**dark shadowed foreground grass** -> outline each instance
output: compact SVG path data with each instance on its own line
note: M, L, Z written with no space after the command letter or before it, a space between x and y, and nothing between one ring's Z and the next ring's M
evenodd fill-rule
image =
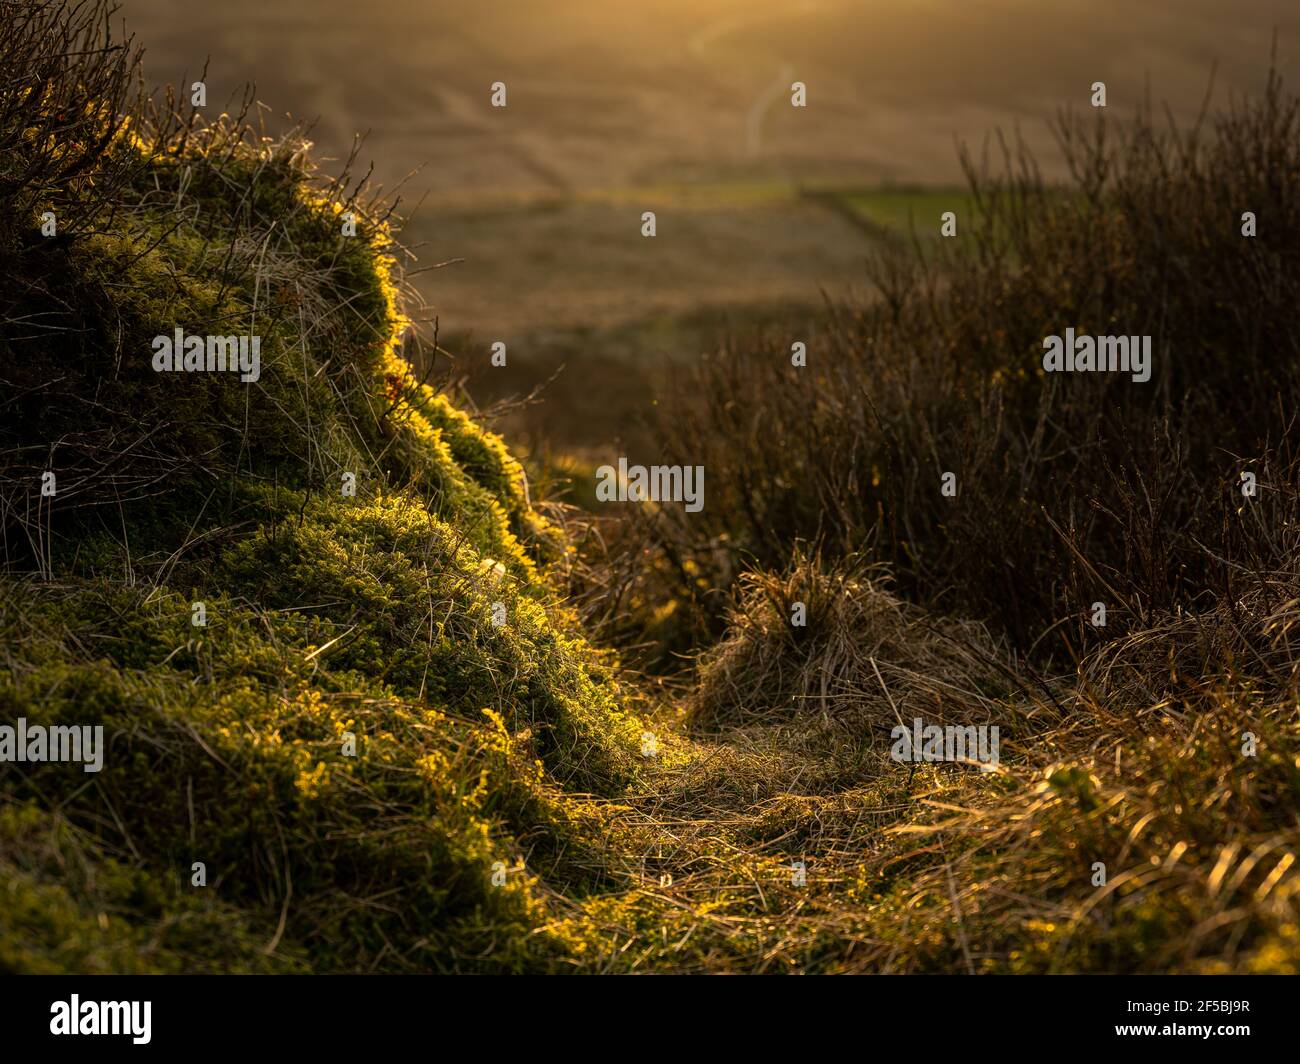
M754 491L709 480L708 527L689 537L660 510L654 539L611 528L611 554L596 567L501 442L414 373L405 355L415 344L387 215L347 178L321 180L301 140L266 141L236 118L210 123L127 99L133 57L59 4L0 4L14 28L0 47L0 411L0 722L103 726L103 771L32 762L0 765L0 968L9 971L1297 971L1298 617L1296 472L1271 411L1289 381L1281 319L1252 332L1221 325L1222 381L1273 386L1263 401L1231 394L1211 409L1194 374L1154 388L1183 419L1160 431L1211 469L1210 416L1242 419L1224 447L1273 433L1256 500L1226 501L1170 547L1093 561L1094 544L1066 522L1059 571L1022 544L1042 532L1033 521L998 545L1023 590L1025 625L1069 615L1030 611L1086 572L1116 589L1116 623L1067 656L1026 637L938 563L974 526L945 516L910 474L911 437L820 434L821 452L780 419L781 394L745 388L729 398L787 435L787 468L722 443L726 421L700 441ZM1057 411L1057 393L986 349L952 348L937 325L926 361L881 377L880 425L974 426L996 379L1023 381L998 401L1004 430L971 440L986 465L964 466L963 504L981 495L973 469L1017 469L1060 486L1101 527L1115 508L1061 453L1103 407ZM890 728L911 719L1000 728L998 767L892 761ZM261 376L153 372L151 338L185 332L262 336ZM703 651L690 682L657 686L624 675L619 658L650 629ZM1257 266L1224 292L1280 315L1295 278L1288 250L1260 239ZM1294 202L1293 144L1239 119L1280 212ZM882 348L925 316L901 305L846 332L844 352ZM1184 565L1194 545L1209 557L1177 580L1180 597L1143 598L1162 564ZM1104 426L1139 425L1155 411L1113 385ZM968 329L988 328L1024 294L1013 291L984 311L962 302ZM980 266L970 264L931 299L970 299ZM1031 444L1016 417L1039 409L1043 439ZM1145 466L1129 468L1136 499L1156 491ZM829 402L813 358L808 411ZM1197 186L1173 171L1167 199ZM945 351L964 367L958 380L941 374ZM40 235L47 211L62 222L57 237ZM807 607L807 626L789 625L795 601ZM1058 320L1043 292L1037 321Z

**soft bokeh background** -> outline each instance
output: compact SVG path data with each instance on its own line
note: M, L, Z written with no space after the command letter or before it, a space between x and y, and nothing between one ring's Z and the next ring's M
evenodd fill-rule
M1112 114L1134 108L1146 92L1184 119L1196 115L1216 66L1215 97L1261 86L1276 29L1280 70L1293 74L1300 10L1295 0L992 0L639 0L501 0L226 0L220 3L124 0L123 14L144 45L151 80L189 84L208 60L209 108L219 112L253 81L273 129L290 114L313 121L321 153L342 158L360 132L379 181L400 191L412 216L404 237L423 265L463 258L416 281L438 317L442 338L481 401L527 391L563 366L540 404L510 416L515 441L603 455L645 440L634 428L658 376L673 358L694 358L720 334L777 322L799 336L812 335L823 291L837 297L861 287L860 259L870 243L909 220L933 227L959 179L955 140L979 147L994 130L1020 131L1049 175L1060 168L1046 121L1063 104L1086 108L1091 82L1106 81ZM658 211L659 236L651 242L639 236L640 213ZM808 85L809 107L788 106L788 85L797 78ZM506 370L487 368L494 339L510 347ZM509 108L489 107L489 85L507 82Z

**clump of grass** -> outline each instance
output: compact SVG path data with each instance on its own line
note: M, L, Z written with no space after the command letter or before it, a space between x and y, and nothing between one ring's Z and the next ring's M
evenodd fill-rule
M786 574L746 573L742 578L725 637L707 652L699 664L699 680L691 705L690 722L698 727L715 727L722 721L740 722L850 713L859 728L888 730L919 715L939 723L948 720L989 723L1000 710L996 697L1016 675L1002 660L1006 651L995 646L978 625L934 619L885 591L886 573L871 572L858 557L825 566L819 558L796 554Z

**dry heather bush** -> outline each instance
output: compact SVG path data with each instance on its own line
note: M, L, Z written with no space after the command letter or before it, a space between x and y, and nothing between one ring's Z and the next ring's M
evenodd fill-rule
M141 53L132 38L115 39L111 23L117 8L105 0L0 0L0 23L4 28L0 70L0 200L6 207L4 225L8 238L18 237L25 213L58 209L59 227L64 234L84 233L94 226L106 224L119 205L122 191L140 170L139 162L125 155L110 156L109 147L124 134L144 100L136 74ZM28 228L28 243L40 244L40 236Z
M1202 607L1233 569L1261 550L1259 526L1237 510L1239 475L1269 453L1293 450L1293 417L1300 389L1300 120L1296 100L1272 74L1263 93L1187 130L1160 127L1147 113L1120 127L1102 118L1062 115L1057 130L1074 175L1067 187L1048 186L1025 155L1008 147L999 167L965 158L977 217L961 219L969 241L916 241L914 248L883 248L872 261L877 298L865 307L832 307L805 369L789 365L789 337L774 335L728 346L705 361L663 408L666 461L704 465L711 479L704 513L658 510L635 546L663 560L654 574L663 598L677 601L682 628L698 636L720 632L729 584L745 567L780 571L800 541L832 558L862 552L889 565L901 593L940 610L986 619L1024 652L1075 661L1100 634L1077 623L1092 601L1107 601L1113 618L1107 636L1173 609ZM1153 336L1153 377L1144 385L1123 374L1044 374L1041 340L1069 327L1082 333ZM938 488L945 470L957 475L958 497L945 499ZM1249 209L1259 220L1259 236L1243 238L1241 214Z

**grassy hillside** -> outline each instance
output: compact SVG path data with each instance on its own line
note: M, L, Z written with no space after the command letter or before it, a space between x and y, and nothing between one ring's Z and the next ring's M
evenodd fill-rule
M67 763L0 764L0 970L19 971L1300 971L1300 883L1294 863L1300 788L1295 466L1260 465L1268 505L1244 518L1270 531L1246 540L1253 574L1198 609L1151 611L1071 662L1035 656L975 593L946 599L894 556L844 549L853 536L816 539L796 512L766 557L737 505L697 557L670 525L650 535L620 516L602 558L538 497L508 447L412 369L419 333L406 318L390 217L347 178L323 179L301 139L266 140L237 117L210 123L130 97L134 56L50 7L35 4L0 49L0 67L17 72L0 90L0 498L5 564L0 580L0 723L102 725L107 745L100 773ZM914 718L1001 728L998 768L891 760L889 729ZM261 336L260 375L153 370L153 339L185 333ZM624 670L648 629L701 652L690 678L657 685ZM794 602L807 606L807 626L790 626ZM1279 155L1288 190L1298 172Z

